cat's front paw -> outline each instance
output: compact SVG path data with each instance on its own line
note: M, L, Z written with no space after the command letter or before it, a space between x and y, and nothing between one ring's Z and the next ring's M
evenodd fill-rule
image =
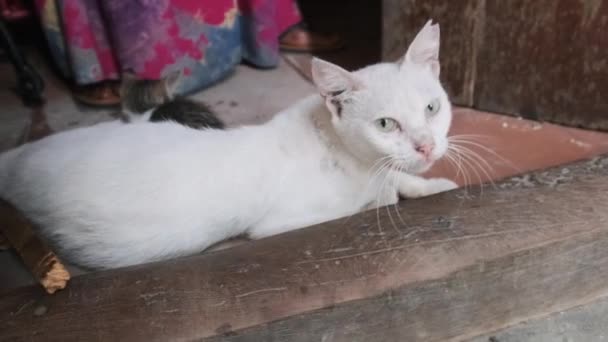
M399 191L400 195L406 198L416 198L423 197L455 189L459 186L449 179L443 178L436 178L426 179L417 177L415 178L410 178L408 182L403 182L400 187Z
M427 195L430 195L448 191L458 188L458 185L454 182L446 178L432 178L428 179L427 190Z

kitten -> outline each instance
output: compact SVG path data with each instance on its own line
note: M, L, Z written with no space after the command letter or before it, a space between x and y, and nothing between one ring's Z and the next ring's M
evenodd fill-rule
M181 72L174 72L159 80L150 80L136 79L132 73L124 73L120 91L122 110L127 122L148 121L155 122L172 121L196 129L212 128L217 129L225 129L224 123L217 116L205 103L173 95L181 79Z
M453 189L457 185L446 178L425 179L418 176L446 153L448 146L447 134L452 118L451 105L439 81L439 27L429 21L412 42L401 63L379 63L351 73L319 58L312 61L312 74L318 91L281 112L264 125L239 127L231 130L194 130L173 122L130 124L111 122L59 133L0 155L0 196L13 203L40 228L40 232L67 261L91 268L113 268L197 253L220 241L243 234L253 238L260 238L351 215L365 209L396 203L399 195L418 197Z

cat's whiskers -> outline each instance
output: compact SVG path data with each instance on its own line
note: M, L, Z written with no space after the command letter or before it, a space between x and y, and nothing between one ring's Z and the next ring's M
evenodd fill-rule
M469 187L473 184L472 175L476 176L478 182L481 187L480 188L481 192L483 192L483 180L481 175L478 169L479 165L474 163L472 160L473 157L470 156L468 151L464 150L459 146L452 146L450 149L459 156L461 161L463 165L463 170L465 170L472 174L466 182L468 183Z
M386 174L380 188L379 196L384 195L386 185L390 186L394 188L396 183L396 178L398 175L399 170L391 172L390 173L390 169ZM401 231L398 229L394 219L391 213L391 205L386 205L387 214L392 225L394 230L400 235ZM394 166L393 162L399 159L395 157L392 157L391 162L391 166Z
M378 159L370 168L368 172L372 174L366 185L363 195L365 198L368 194L368 190L371 188L376 189L375 184L377 178L386 170L387 170L390 165L393 161L392 156L388 155L390 156L385 156ZM376 169L374 172L374 167Z
M391 156L383 156L385 157L378 158L372 165L369 169L367 173L371 174L364 189L357 202L362 202L362 199L366 199L368 197L370 189L377 189L374 185L376 178L382 173L386 166L392 162ZM346 224L351 217L358 213L358 211L354 212L345 219L344 224ZM375 202L375 206L377 207L378 198L376 196Z
M484 138L488 138L487 136L479 135L457 135L448 137L449 142L458 143L462 145L469 145L484 151L490 154L498 159L502 162L510 167L517 172L521 172L521 168L517 167L513 162L505 158L492 149L485 146L479 142L473 140L473 138L477 138L480 137Z
M456 165L457 169L457 173L461 173L464 181L464 186L465 192L469 193L468 192L471 185L471 180L468 168L470 166L466 162L463 156L457 148L451 145L450 145L446 154L446 158L453 161Z
M481 192L483 195L483 186L487 183L491 184L494 188L496 186L490 174L495 173L495 168L474 149L476 149L484 151L494 156L515 169L517 169L514 165L491 149L478 142L472 140L473 138L484 137L477 135L457 135L455 136L448 137L448 159L454 159L454 154L458 157L462 164L470 171L474 172L479 180ZM465 188L471 184L467 174L463 169L463 175L465 179Z
M444 156L445 159L448 163L456 168L456 173L455 177L456 179L460 176L461 170L460 166L459 165L454 159L454 158L451 154L447 153Z
M380 186L377 191L376 196L375 202L377 221L378 229L381 236L385 235L384 234L381 224L380 215L380 198L384 193L384 189L385 181L389 174L389 169L393 161L392 157L391 155L387 162L385 162L380 170L379 174L383 174L384 178L380 184ZM385 169L387 172L382 173Z
M447 151L445 155L446 159L447 160L455 165L457 169L457 173L456 177L458 177L461 173L464 179L464 187L465 193L468 193L468 189L470 185L469 177L462 165L462 156L453 150L453 148L449 146Z
M388 183L398 188L398 178L401 173L406 173L405 166L400 163L406 160L398 156L394 156L392 160L394 169L393 172L389 172L393 177L392 181ZM401 237L403 235L403 231L398 228L391 214L390 209L394 210L400 222L403 226L407 228L407 224L401 215L398 205L399 205L399 194L397 190L398 198L396 202L391 205L387 205L387 211L393 227Z
M480 163L485 166L484 171L490 171L495 171L493 167L483 158L481 156L479 153L475 152L473 148L466 146L467 144L474 147L478 148L493 154L494 155L504 161L507 162L506 160L490 149L482 145L475 142L463 139L459 139L455 138L451 140L455 146L463 151L465 151L469 154L472 159L476 161L476 163ZM491 180L491 178L486 172L486 176Z
M459 146L459 147L462 151L466 151L467 154L471 157L471 161L475 163L475 164L479 166L480 170L485 171L483 172L488 171L494 172L495 171L494 167L487 162L480 154L476 152L472 149L464 146ZM491 181L491 177L486 173L487 178Z
M393 163L392 156L389 155L379 158L370 168L368 172L371 172L376 168L372 175L372 179L380 174L383 167L387 164Z
M380 183L380 185L376 194L376 198L375 202L377 221L380 233L383 234L383 229L381 225L380 216L380 209L381 205L380 201L380 197L387 195L385 189L387 185L393 187L397 184L396 177L398 177L398 173L402 171L401 167L397 166L399 170L390 170L398 164L399 158L398 156L390 155L387 162L383 164L383 171L386 170L383 174L384 178ZM394 229L400 234L402 232L398 228L394 220L390 211L390 205L386 205L387 213L392 224ZM391 174L395 177L392 181L388 181Z
M456 157L451 154L449 150L444 156L446 161L455 168L456 168L456 173L455 178L458 179L462 172L462 167L460 163L456 158L455 160Z
M407 228L407 224L406 223L402 217L398 206L399 202L399 191L397 194L398 197L397 202L394 203L394 207L401 224ZM404 172L403 167L401 166L399 166L397 171L399 171L394 174L395 179L393 183L398 184L398 181L399 173ZM401 229L400 232L401 234Z

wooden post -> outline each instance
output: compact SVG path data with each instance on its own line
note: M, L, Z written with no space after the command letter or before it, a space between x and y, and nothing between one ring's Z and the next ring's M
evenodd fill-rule
M65 287L70 278L69 272L51 249L34 233L34 229L28 220L10 204L4 201L0 200L0 234L8 241L8 245L13 248L24 264L34 277L50 295Z
M507 326L514 323L588 302L608 293L608 156L570 166L516 178L478 192L470 193L460 190L423 199L402 202L398 207L385 208L207 254L74 277L66 289L50 297L37 287L22 288L0 296L0 340L57 341L165 341L169 340L252 341L437 341L460 340Z
M507 114L572 126L608 131L608 102L605 98L608 88L608 34L608 1L592 1L516 0L502 1L468 0L451 1L445 0L383 0L383 59L394 60L409 44L422 25L431 17L441 25L441 77L454 103L486 111Z

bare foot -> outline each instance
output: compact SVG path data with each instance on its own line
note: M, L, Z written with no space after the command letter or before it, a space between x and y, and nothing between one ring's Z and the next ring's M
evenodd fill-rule
M107 106L114 106L120 104L121 100L117 89L113 82L102 82L84 86L78 86L73 89L73 94L77 101L90 106L100 107Z

